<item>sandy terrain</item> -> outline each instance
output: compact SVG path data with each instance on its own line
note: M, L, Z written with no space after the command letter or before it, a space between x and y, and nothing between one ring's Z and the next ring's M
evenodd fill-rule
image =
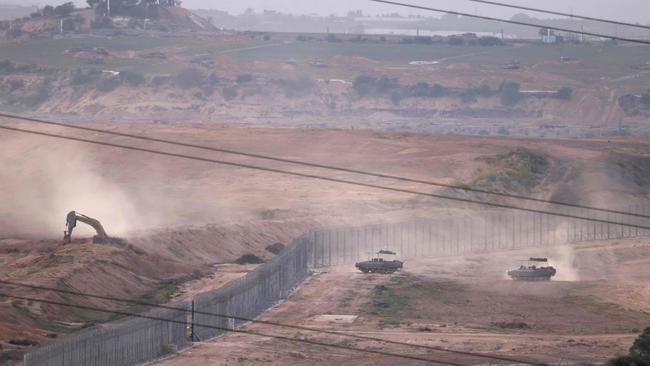
M190 294L213 288L243 274L244 269L214 266L231 262L247 252L269 259L272 255L263 248L278 241L284 243L313 228L345 226L423 218L474 208L401 194L348 186L170 158L21 135L0 131L0 155L4 163L0 168L0 178L4 188L0 193L0 278L16 281L131 298L167 296L183 283L204 276L215 276L215 282L204 279L192 283L185 289ZM647 142L643 139L564 141L449 136L346 130L314 130L193 125L130 124L105 124L100 127L182 141L449 183L472 182L492 160L523 147L549 158L550 171L530 193L542 197L566 196L575 201L593 204L644 202L646 193L646 163ZM16 339L30 339L41 342L106 318L91 314L3 300L0 306L0 343ZM73 209L101 220L109 234L125 238L131 246L93 245L87 240L94 232L79 225L73 244L64 246L61 239L66 212ZM432 187L299 167L149 143L148 147L209 157L420 190L433 191ZM49 132L144 146L127 139L43 127ZM635 291L636 302L642 305L644 293ZM101 302L83 300L86 305L111 305ZM62 299L57 295L37 293L49 298ZM35 295L29 291L18 291L22 294Z
M554 248L507 252L478 256L426 259L406 263L404 273L387 276L361 274L344 267L317 274L286 301L262 316L262 320L374 337L417 345L434 346L452 350L474 352L531 361L568 364L601 362L617 354L625 352L640 330L650 324L650 303L649 280L650 249L648 239L619 242L581 244L570 248ZM167 366L182 365L311 365L358 365L425 364L420 362L309 345L244 334L232 334L195 346L176 357L156 364ZM304 338L309 340L413 355L466 364L484 364L490 360L409 346L400 346L258 324L250 324L243 329L265 334ZM571 264L558 266L558 279L571 271L576 280L532 283L511 282L504 274L517 260L530 255L548 255L551 259L571 254ZM636 296L618 296L610 291L613 286L621 286L619 293L635 290ZM322 322L323 314L347 315L339 321ZM391 292L394 298L378 295L381 290ZM349 316L356 316L352 323Z

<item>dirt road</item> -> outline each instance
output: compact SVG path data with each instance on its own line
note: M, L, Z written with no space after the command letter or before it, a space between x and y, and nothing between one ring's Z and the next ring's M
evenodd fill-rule
M533 361L555 363L603 362L610 357L625 352L641 329L650 325L650 270L650 246L646 239L620 242L582 244L571 247L513 251L481 256L424 259L406 263L404 273L389 276L364 275L343 267L316 274L288 300L261 316L262 320L335 331L355 336L361 335L408 343ZM212 341L199 344L176 357L157 364L166 366L221 365L369 365L426 364L421 362L290 342L261 336L231 334ZM411 346L400 346L346 337L258 324L250 324L243 329L270 335L279 335L347 346L420 356L465 364L509 363ZM559 264L558 273L575 271L575 280L532 283L512 282L503 273L517 264L517 259L530 255L546 255ZM621 286L621 292L636 289L643 292L643 304L628 297L610 298L611 286Z

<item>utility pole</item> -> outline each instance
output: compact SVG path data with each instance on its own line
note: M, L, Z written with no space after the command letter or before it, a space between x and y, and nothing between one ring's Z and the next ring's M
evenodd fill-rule
M60 19L60 32L62 35L63 31L63 19Z
M110 10L111 12L110 5L110 0L107 0L107 16L110 17Z

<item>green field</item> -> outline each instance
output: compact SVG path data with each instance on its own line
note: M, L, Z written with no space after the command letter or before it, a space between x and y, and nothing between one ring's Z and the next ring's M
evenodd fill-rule
M463 63L497 66L513 60L518 60L525 66L537 65L553 61L551 72L561 77L579 81L588 81L603 78L619 78L636 73L630 66L650 62L650 48L643 46L618 46L609 44L595 45L523 45L496 47L466 46L452 46L444 44L423 45L419 44L331 42L263 41L243 41L236 43L226 43L217 37L201 39L189 36L142 36L88 37L33 41L21 43L0 43L0 58L23 63L32 63L59 68L97 68L136 71L147 74L173 73L188 65L187 61L197 56L219 59L225 57L245 62L258 60L280 63L292 58L303 64L316 59L326 61L335 56L356 56L395 65L406 64L411 61L438 61L444 64ZM167 48L182 60L151 60L139 58L108 58L104 65L91 65L64 52L71 47L102 47L110 52L141 51ZM558 62L562 56L578 60L578 64L563 64ZM642 76L643 83L648 79Z

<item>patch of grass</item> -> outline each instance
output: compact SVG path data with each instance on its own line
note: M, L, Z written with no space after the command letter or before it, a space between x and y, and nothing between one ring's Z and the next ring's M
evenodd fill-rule
M549 159L544 156L525 149L519 149L509 154L501 156L499 156L491 161L482 170L478 177L475 178L473 186L485 186L506 191L525 192L529 191L539 185L548 172L550 167Z
M180 288L175 284L165 284L159 286L154 289L147 292L140 296L139 300L144 302L158 304L163 304L169 302L173 296Z
M385 326L398 326L401 324L405 309L409 306L407 298L399 295L395 289L382 285L378 285L373 290L373 308L382 319L380 321L380 325Z
M9 345L10 344L18 346L37 346L39 343L36 341L28 339L12 339L9 341Z
M373 313L380 317L380 326L398 326L404 324L411 324L408 320L412 300L424 297L434 297L439 295L444 292L459 292L464 290L465 286L454 281L443 279L426 279L407 273L403 273L392 277L388 284L384 285L379 285L374 288L372 294L372 301Z
M609 317L624 318L629 318L636 319L641 322L650 323L650 314L647 312L639 310L635 310L626 308L620 304L605 301L598 297L593 295L584 293L583 289L576 289L568 294L565 299L569 303L577 305L590 311L599 314L605 315Z

